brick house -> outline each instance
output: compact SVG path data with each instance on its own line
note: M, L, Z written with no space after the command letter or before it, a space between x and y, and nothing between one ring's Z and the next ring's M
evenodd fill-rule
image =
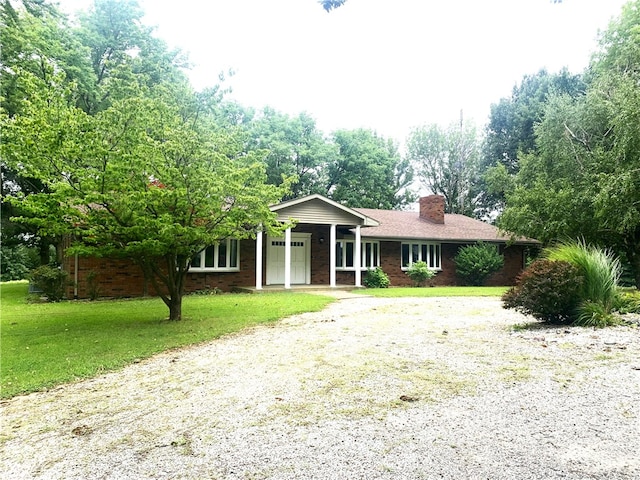
M419 212L350 208L319 195L312 195L278 204L271 208L283 222L293 218L297 223L280 238L273 238L258 231L255 239L245 240L229 239L225 242L205 248L193 261L186 284L186 292L218 288L225 291L241 288L262 289L276 287L288 289L300 285L336 287L341 285L360 286L367 269L380 266L390 278L392 286L411 285L405 271L414 261L423 260L437 273L433 280L434 285L454 285L462 283L455 270L453 259L460 247L481 241L496 244L505 258L504 267L489 278L488 285L512 285L524 266L526 249L540 244L535 240L523 238L514 240L501 234L495 226L461 215L444 213L444 197L436 195L422 197L419 202ZM101 296L139 296L154 293L139 268L130 262L118 259L66 257L63 267L74 281L68 292L68 298L86 298L92 286L88 278L93 277L93 288L98 287Z

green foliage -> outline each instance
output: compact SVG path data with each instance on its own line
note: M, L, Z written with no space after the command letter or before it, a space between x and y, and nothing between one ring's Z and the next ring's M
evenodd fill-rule
M544 116L535 131L537 149L520 157L520 169L516 176L514 188L506 194L506 208L499 223L502 228L513 233L535 237L545 243L560 238L583 238L592 243L606 245L614 250L624 252L633 270L636 286L640 286L640 185L637 173L637 159L640 154L640 142L637 130L640 114L640 41L636 28L640 21L639 2L633 1L623 8L621 17L613 20L607 30L601 34L599 50L595 54L586 79L585 93L578 96L550 94L545 102Z
M622 314L633 313L640 313L640 290L619 289L614 302L613 310Z
M388 288L390 285L390 281L388 275L383 271L381 267L376 267L375 269L369 270L366 273L363 283L367 288Z
M166 350L208 341L252 326L276 321L289 315L320 310L334 299L308 294L275 293L267 295L241 295L185 296L185 322L167 322L162 320L165 307L159 298L112 301L82 302L61 302L53 304L26 304L27 284L23 282L2 283L0 289L2 308L0 346L2 353L2 368L0 372L0 389L2 397L6 398L101 374L107 371L114 370Z
M46 87L32 76L25 74L25 84L30 90L29 102L21 115L2 121L4 138L0 150L6 162L26 176L38 178L47 186L47 192L11 196L25 214L17 220L33 226L39 234L52 236L71 235L77 240L68 253L99 256L121 256L139 263L169 308L171 319L179 319L184 281L192 257L206 246L230 237L240 239L252 237L260 226L267 232L279 233L283 228L269 208L270 204L277 203L286 191L287 182L280 187L264 184L265 174L261 153L243 151L241 139L233 131L217 129L208 105L212 98L195 94L187 85L165 85L148 92L143 88L131 90L132 95L91 116L69 103L75 92L64 87Z
M413 194L409 188L413 178L411 168L400 156L397 145L390 139L386 139L369 130L359 129L355 130L341 130L334 132L333 139L338 149L338 154L328 166L326 191L332 199L350 207L388 209L404 206L414 200Z
M433 193L445 196L445 213L456 213L472 216L476 206L474 200L476 196L474 188L477 179L480 150L480 141L474 125L466 122L464 125L452 124L445 129L435 124L414 129L410 134L407 143L407 157L411 162L420 180Z
M587 327L603 328L605 327L619 324L620 320L604 307L601 303L596 303L588 300L581 303L578 307L578 314L574 322L575 325Z
M33 270L29 275L29 278L34 285L40 290L41 290L50 302L58 302L63 299L65 295L65 291L68 281L68 273L60 268L58 267L46 265L43 265Z
M578 268L569 262L541 259L533 262L519 277L515 286L509 289L502 297L504 308L515 309L543 321L554 323L572 321L576 319L577 308L580 303L580 293L582 289L583 281Z
M587 245L584 241L577 241L560 244L545 251L544 256L550 260L560 260L568 262L577 267L583 279L582 289L580 295L581 301L599 305L606 313L611 313L617 294L617 285L621 272L620 262L611 252Z
M38 262L37 252L32 248L21 244L13 246L0 246L0 281L22 280L26 279L29 271L37 266Z
M504 256L500 254L496 245L479 242L478 244L461 247L454 259L456 266L456 272L467 282L472 285L482 285L489 276L504 266Z
M418 261L411 264L411 266L407 269L406 273L411 279L416 287L424 286L425 282L426 282L435 276L435 272L429 268L425 261Z
M316 126L315 120L308 115L303 113L293 118L269 108L264 108L249 124L249 144L252 149L267 151L265 158L267 179L269 184L279 185L283 182L283 178L293 177L295 179L291 186L291 191L288 197L294 198L315 193L327 194L325 189L327 181L326 175L328 163L337 156L337 147L326 140Z

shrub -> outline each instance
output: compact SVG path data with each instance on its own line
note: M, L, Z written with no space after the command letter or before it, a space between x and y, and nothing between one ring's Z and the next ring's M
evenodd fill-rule
M8 246L2 245L0 248L0 281L22 280L28 277L29 270L38 265L38 258L37 251L24 245Z
M622 314L633 313L640 313L640 291L636 290L623 290L621 289L618 293L615 300L613 309L618 312Z
M571 321L577 319L577 308L580 302L579 296L583 283L583 279L578 268L569 262L543 259L535 261L518 277L516 286L507 291L502 298L504 307L515 309L525 314L529 314L542 321L555 323Z
M66 272L59 268L47 265L43 265L33 270L29 276L30 281L38 288L42 291L49 301L56 302L63 299L68 276Z
M617 286L622 270L619 260L614 256L612 252L587 245L582 240L559 245L545 250L545 257L551 260L560 260L568 262L577 267L584 280L580 295L582 302L589 302L601 305L606 313L611 313L617 296Z
M413 263L406 272L406 273L411 279L416 287L423 286L426 281L429 280L435 276L435 272L429 268L425 261L418 261Z
M389 288L390 282L388 275L383 271L381 267L375 267L377 268L367 271L366 275L363 281L364 285L368 288Z
M471 245L460 248L454 260L457 272L468 284L477 286L483 285L486 279L492 274L500 269L504 264L504 256L499 253L497 246L480 242L474 245Z

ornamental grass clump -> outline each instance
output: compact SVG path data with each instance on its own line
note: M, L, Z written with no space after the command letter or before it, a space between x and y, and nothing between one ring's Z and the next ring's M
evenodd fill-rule
M561 244L546 250L543 256L552 261L566 261L577 267L583 279L582 287L580 291L580 304L578 308L578 313L575 323L579 325L590 326L604 326L616 323L614 318L611 314L614 309L618 295L618 283L622 270L620 262L611 251L601 249L587 244L583 241L575 241Z

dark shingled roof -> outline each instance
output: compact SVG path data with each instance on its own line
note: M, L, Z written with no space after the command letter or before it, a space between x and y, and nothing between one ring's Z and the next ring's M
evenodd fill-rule
M523 237L512 238L511 236L502 234L496 226L459 214L445 214L444 224L438 224L420 217L418 212L354 208L358 212L379 221L381 226L362 228L361 233L362 237L373 238L433 240L453 242L483 241L490 242L501 242L514 241L519 244L538 244L538 241Z

